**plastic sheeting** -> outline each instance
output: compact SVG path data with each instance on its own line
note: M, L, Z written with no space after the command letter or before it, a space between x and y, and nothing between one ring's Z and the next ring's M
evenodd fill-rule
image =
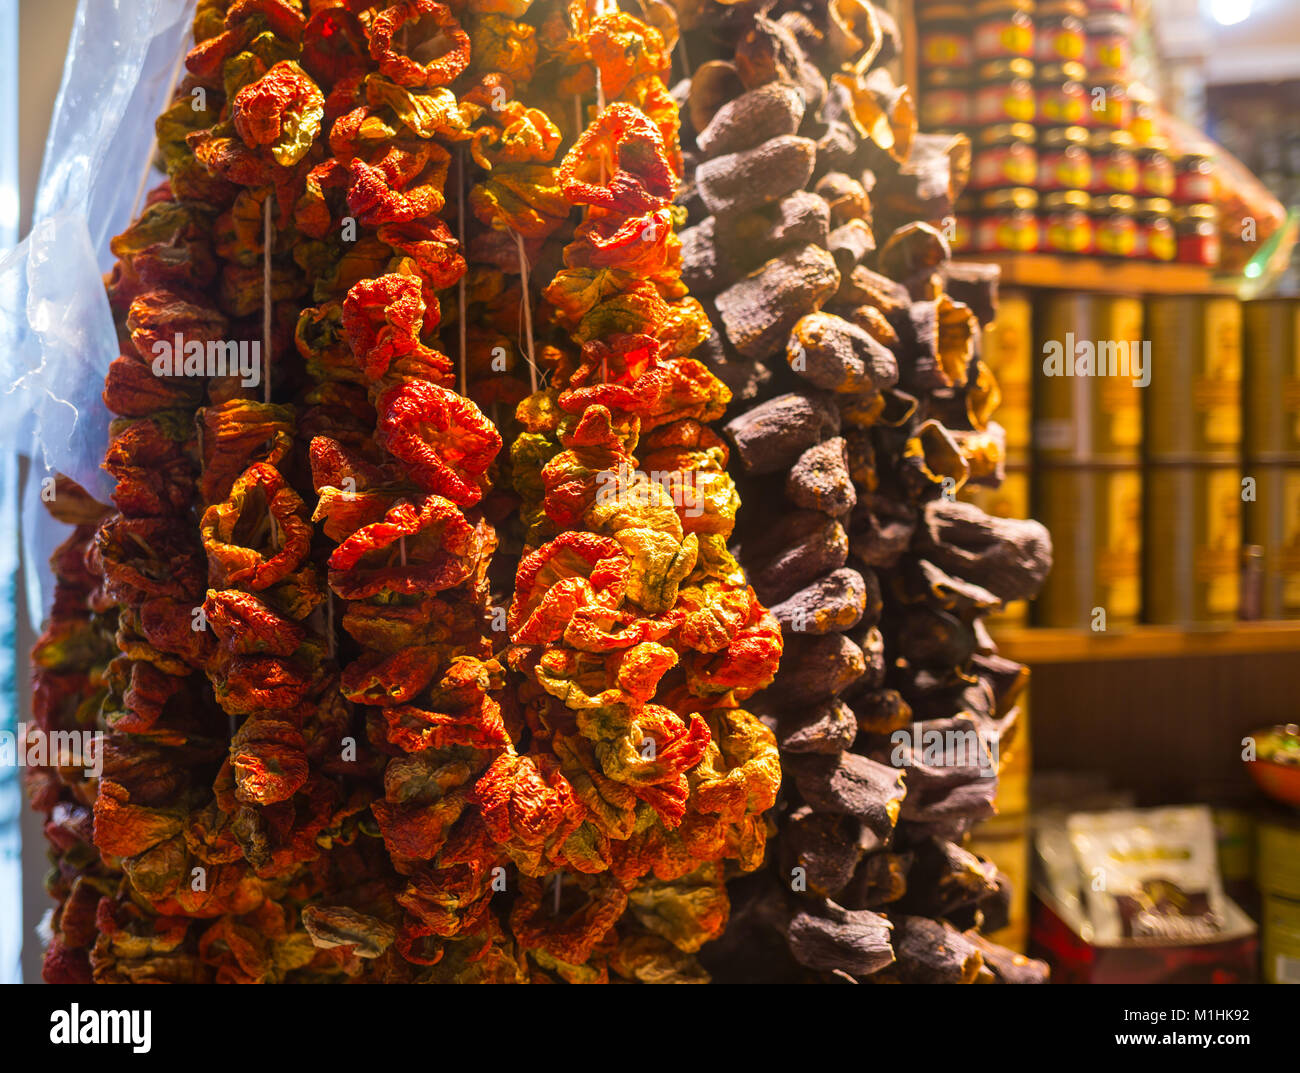
M37 487L43 473L64 472L106 503L112 492L111 478L99 467L106 447L109 416L101 400L104 375L119 348L101 277L111 267L110 238L124 229L143 202L143 192L162 178L152 171L154 118L163 108L179 73L193 14L194 0L80 0L47 140L30 235L0 260L0 448L31 455L35 463L28 487ZM29 605L38 617L47 602L48 578L41 573L50 550L63 536L45 520L44 510L23 510Z

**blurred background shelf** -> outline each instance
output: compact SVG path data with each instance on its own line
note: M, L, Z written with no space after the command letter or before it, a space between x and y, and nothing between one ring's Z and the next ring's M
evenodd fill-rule
M1300 657L1300 622L1242 622L1229 627L1188 629L1166 626L1141 626L1106 632L1048 628L1016 627L993 631L1001 655L1035 666L1110 660L1162 659L1292 652Z
M1086 257L1065 257L1048 254L962 254L961 261L997 265L1000 270L1000 284L1004 287L1026 287L1100 293L1147 295L1203 295L1236 293L1236 282L1223 280L1206 267L1184 264L1164 264Z

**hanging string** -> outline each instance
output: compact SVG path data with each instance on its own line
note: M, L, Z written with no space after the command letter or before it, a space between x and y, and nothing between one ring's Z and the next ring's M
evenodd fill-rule
M271 297L272 265L272 203L275 195L269 189L264 203L263 220L263 290L262 313L263 401L269 404L271 400L271 336L272 314Z
M145 158L144 166L133 202L130 217L131 222L137 219L149 176L153 168L153 162L158 144L156 130ZM179 80L181 67L185 56L184 51L180 51L172 68L166 97L164 99L170 107Z
M528 264L527 254L522 236L517 232L513 232L516 241L519 263L521 282L525 356L529 367L530 386L533 393L538 390L538 373L535 361Z
M333 659L336 653L334 627L334 602L333 591L327 585L326 590L327 597L326 606L326 624L327 658Z
M458 282L459 389L462 396L467 396L467 290L466 273L464 271ZM457 215L459 248L462 258L466 257L465 240L465 194L464 151L462 147L457 153Z
M262 307L262 357L263 401L269 405L271 400L271 328L272 322L271 285L272 275L271 266L273 250L272 215L273 190L268 189L263 208L263 284ZM273 547L278 547L281 539L278 523L273 513L269 513L271 540Z

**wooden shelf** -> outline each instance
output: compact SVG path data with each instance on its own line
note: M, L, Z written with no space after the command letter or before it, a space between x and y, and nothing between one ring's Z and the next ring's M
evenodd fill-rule
M1061 257L1048 254L985 255L963 253L961 261L997 265L1001 271L1001 285L1005 287L1024 287L1121 294L1233 294L1233 287L1218 278L1210 269L1193 265L1148 263L1136 261L1074 257Z
M1294 622L1250 622L1215 628L1190 629L1160 626L1141 626L1101 633L1079 630L1048 628L1008 628L992 631L1001 655L1032 665L1061 664L1102 661L1210 657L1228 655L1293 652L1300 656L1300 621Z

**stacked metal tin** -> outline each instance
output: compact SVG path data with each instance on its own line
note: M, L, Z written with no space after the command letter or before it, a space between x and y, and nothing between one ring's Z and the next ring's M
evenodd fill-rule
M1142 527L1142 391L1129 357L1113 375L1096 375L1097 362L1109 363L1116 352L1102 349L1104 344L1124 344L1126 356L1143 341L1142 302L1130 297L1057 292L1040 296L1036 328L1033 443L1035 511L1052 529L1059 565L1035 605L1038 625L1103 630L1134 623L1139 619Z
M1245 543L1258 562L1258 591L1247 590L1254 614L1273 619L1300 617L1300 299L1276 299L1247 302L1244 307L1243 473L1254 485L1245 489L1247 496L1242 505Z

